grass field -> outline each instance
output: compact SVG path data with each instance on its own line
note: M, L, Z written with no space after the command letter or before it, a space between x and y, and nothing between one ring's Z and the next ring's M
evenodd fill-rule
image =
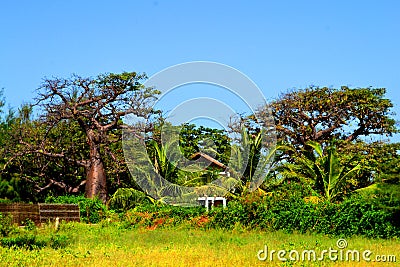
M240 229L231 231L194 229L190 227L180 227L160 229L126 229L117 225L89 225L77 223L63 224L58 234L68 236L69 243L66 247L58 249L47 247L40 249L29 250L21 248L8 248L0 247L0 266L7 266L128 266L394 266L400 266L400 263L389 263L365 262L361 258L361 262L329 261L327 254L324 261L296 261L280 262L274 254L274 260L260 261L257 256L258 251L262 250L266 244L270 250L296 250L300 253L304 250L310 250L315 249L318 258L321 251L328 248L336 249L336 238L330 238L325 236L252 231ZM358 237L347 238L348 245L347 249L364 251L368 249L374 253L369 256L372 260L377 255L395 255L400 262L400 240L374 240ZM51 234L54 230L49 226L38 230L38 236Z

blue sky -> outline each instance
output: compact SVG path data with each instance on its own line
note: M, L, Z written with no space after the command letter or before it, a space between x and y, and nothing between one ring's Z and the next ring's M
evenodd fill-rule
M400 1L255 1L176 1L172 0L138 1L16 1L7 0L0 2L0 87L4 87L7 103L15 108L25 102L31 102L35 94L34 90L40 85L42 78L56 76L67 77L73 73L85 76L94 76L100 73L130 71L146 72L150 76L169 66L190 61L215 61L234 67L249 76L262 90L267 99L271 99L291 88L302 88L311 84L322 86L385 87L395 105L396 119L400 120Z

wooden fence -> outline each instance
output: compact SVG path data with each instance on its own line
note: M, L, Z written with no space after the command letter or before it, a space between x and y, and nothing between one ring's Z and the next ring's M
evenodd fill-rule
M8 214L12 215L13 219L13 223L20 225L27 219L29 219L38 225L50 221L54 221L58 217L60 221L80 221L80 215L79 206L75 204L21 204L17 203L15 204L0 204L0 213L4 214Z

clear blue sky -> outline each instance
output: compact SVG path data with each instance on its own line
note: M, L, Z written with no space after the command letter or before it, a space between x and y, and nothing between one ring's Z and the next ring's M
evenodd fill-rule
M17 1L6 0L0 2L0 88L4 87L7 104L17 108L22 102L31 102L43 77L61 76L66 77L73 73L85 76L91 76L107 72L138 71L151 75L171 65L196 60L220 62L232 66L249 76L263 91L266 97L271 99L290 88L302 88L311 84L337 87L344 85L355 87L386 87L395 105L396 119L400 117L400 1L355 1L207 1L177 1L171 0L143 1Z

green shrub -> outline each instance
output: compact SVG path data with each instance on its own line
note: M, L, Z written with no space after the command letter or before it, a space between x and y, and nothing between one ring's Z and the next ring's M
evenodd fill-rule
M24 234L13 237L6 237L1 239L0 242L3 247L16 248L24 248L32 250L33 249L40 249L46 246L46 241L41 239L38 239L36 235L31 233L26 233L28 234Z
M0 214L0 236L5 237L6 237L13 232L16 228L17 227L13 224L13 220L12 215L5 215L1 213Z
M51 236L49 242L48 240L48 244L51 248L56 249L61 249L66 247L70 244L70 240L68 236L66 235L60 234L56 234Z
M336 235L362 235L375 238L383 238L400 237L400 227L399 227L391 223L396 215L393 211L385 210L378 206L372 201L368 201L360 197L357 196L350 198L339 204L338 203L336 212L332 217L332 233Z
M129 210L139 205L145 205L152 204L152 202L151 198L147 196L144 192L139 191L132 188L119 188L113 195L110 199L108 203L110 208L118 212L121 212Z
M56 249L60 249L64 248L68 246L70 242L68 236L64 235L57 234L50 237L43 236L39 236L35 233L29 232L25 232L18 235L10 237L4 237L0 239L0 243L2 247L17 248L23 248L31 250L36 249L41 249L47 246Z
M25 221L22 222L22 227L23 225L25 229L29 231L34 231L38 228L37 227L33 221L31 219L27 218L26 217Z

